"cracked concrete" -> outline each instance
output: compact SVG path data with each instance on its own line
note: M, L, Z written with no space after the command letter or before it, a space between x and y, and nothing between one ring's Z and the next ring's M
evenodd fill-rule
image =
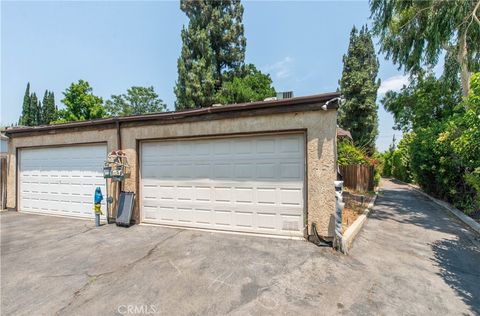
M459 314L472 315L479 314L480 257L478 236L471 233L433 203L400 184L385 180L373 214L356 240L350 256L344 256L327 248L319 248L307 242L144 226L120 228L110 224L94 229L94 223L89 221L5 212L1 213L1 312L6 315L127 315L125 305L153 307L160 314L190 315L219 314L245 315L310 314L344 314L348 315L395 314L410 315L427 314L448 315Z

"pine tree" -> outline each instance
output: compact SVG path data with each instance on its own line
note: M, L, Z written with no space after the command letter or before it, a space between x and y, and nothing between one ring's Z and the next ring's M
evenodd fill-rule
M43 100L42 115L42 124L49 124L48 118L47 118L49 110L49 101L48 97L49 93L47 89L44 94Z
M215 95L225 81L233 74L240 70L244 62L246 42L242 20L243 16L243 7L239 0L222 1L196 0L181 0L180 7L190 20L187 28L183 28L181 34L183 46L177 63L178 71L178 79L174 90L177 97L176 108L181 109L211 106L215 101Z
M376 103L377 91L380 83L377 77L379 66L370 32L365 25L359 32L354 26L351 32L349 46L347 54L343 56L343 70L342 77L339 83L342 96L345 100L339 110L338 119L340 127L350 131L352 135L355 145L362 147L370 154L373 154L375 146L375 141L378 134L378 107Z
M41 101L39 100L37 104L36 121L36 125L43 125L43 114L42 116L43 109Z
M50 102L54 104L55 111L55 115L57 119L58 117L58 111L59 111L56 103L55 102L54 92L52 90L50 98L51 100Z
M22 125L27 126L31 126L30 113L30 83L27 83L26 91L25 92L23 102L22 110L22 114L19 120L19 124Z
M46 90L43 98L42 117L42 124L49 124L53 122L57 119L56 111L57 113L53 92Z
M30 103L29 107L30 113L30 120L28 126L36 126L38 125L39 117L38 110L39 112L39 102L37 97L35 93L32 93L30 96Z

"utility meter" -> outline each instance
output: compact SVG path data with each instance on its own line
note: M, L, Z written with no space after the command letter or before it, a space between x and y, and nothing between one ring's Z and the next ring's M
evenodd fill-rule
M108 165L106 164L103 169L103 176L105 179L110 178L112 178L112 168Z

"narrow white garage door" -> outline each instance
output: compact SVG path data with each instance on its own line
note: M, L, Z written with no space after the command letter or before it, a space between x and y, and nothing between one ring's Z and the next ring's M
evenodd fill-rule
M21 149L19 164L20 168L19 179L20 201L19 211L79 217L94 217L93 209L93 199L95 188L100 186L105 197L105 182L103 178L103 166L106 156L106 145L80 145L76 146L52 147ZM105 211L105 205L101 209Z
M304 175L305 171L304 142L304 134L285 134L281 135L172 141L144 142L141 147L141 213L143 222L222 230L252 232L280 235L299 236L303 235L304 219Z

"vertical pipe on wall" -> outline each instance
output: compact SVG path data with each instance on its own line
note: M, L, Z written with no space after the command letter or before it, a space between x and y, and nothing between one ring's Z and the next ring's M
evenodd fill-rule
M120 127L120 123L118 119L118 116L116 119L117 141L117 146L120 151L122 149L121 134Z
M122 143L121 134L120 123L118 117L116 119L117 141L117 148L118 150L122 150ZM120 200L120 196L122 188L122 183L121 181L117 181L117 201L116 205L118 210L118 204Z

